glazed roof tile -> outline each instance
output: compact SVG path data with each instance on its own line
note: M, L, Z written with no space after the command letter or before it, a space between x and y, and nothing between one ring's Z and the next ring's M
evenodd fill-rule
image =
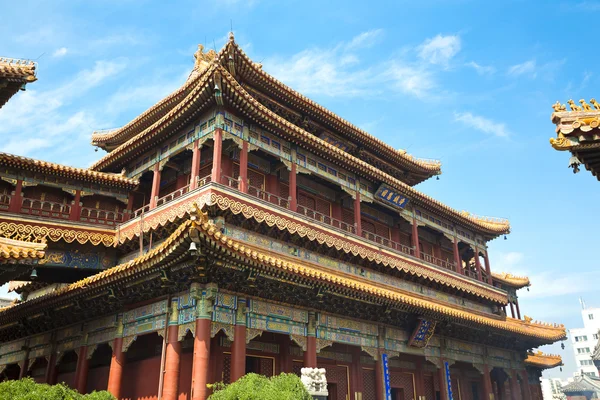
M0 85L0 108L18 91L22 89L22 85L36 81L37 79L35 75L36 65L33 61L0 57Z
M225 68L213 62L204 72L193 79L195 87L182 102L145 130L127 141L95 163L90 169L98 170L106 168L114 162L119 154L133 152L141 143L151 140L177 119L179 114L181 118L188 117L195 103L201 103L206 101L206 95L202 96L203 91L213 89L209 82L215 72L222 77L222 87L226 82L229 86L221 88L226 98L228 90L231 94L231 98L242 102L259 118L267 121L276 128L287 132L291 135L302 138L308 146L312 146L327 154L337 162L349 164L351 168L369 175L390 185L411 199L425 207L442 213L455 221L473 229L495 236L511 232L508 220L495 218L477 216L464 211L458 211L420 192L409 185L399 180L321 139L313 135L276 114L261 104L246 91ZM240 107L237 102L233 106Z
M561 356L559 355L546 354L541 351L537 351L535 352L528 352L527 357L525 360L525 364L539 368L546 369L552 368L563 365Z
M518 288L522 288L530 285L530 281L528 277L515 276L509 273L501 272L492 272L493 279L501 282L507 285L512 286Z
M140 183L136 180L128 178L119 174L99 172L84 168L78 168L20 156L0 152L0 165L9 166L21 169L57 175L98 183L102 183L113 186L119 186L133 189Z
M392 287L332 272L321 266L303 261L291 261L281 256L256 249L228 237L202 213L198 212L192 219L184 222L173 234L157 247L144 255L53 292L30 301L0 310L0 319L8 313L16 318L20 310L37 306L43 306L56 299L85 293L87 291L110 285L128 277L137 276L151 268L155 268L168 256L184 246L187 251L188 242L184 239L191 237L210 242L230 255L267 268L274 269L339 286L390 302L415 307L422 310L448 316L468 323L472 323L540 340L552 342L566 338L566 331L563 325L547 324L502 317L494 317L447 305L437 301L420 298Z
M44 258L45 252L47 245L43 243L36 243L4 238L0 238L0 264L13 263L25 263L32 262Z
M591 391L600 394L600 378L591 377L586 375L581 375L576 377L575 376L575 380L562 388L562 392L566 394L576 392L587 392Z

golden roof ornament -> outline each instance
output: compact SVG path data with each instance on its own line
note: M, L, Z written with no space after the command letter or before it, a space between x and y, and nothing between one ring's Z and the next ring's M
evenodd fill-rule
M590 101L590 102L594 107L596 110L600 110L600 104L594 99L596 98L592 98Z
M552 107L556 113L557 112L566 111L566 106L558 101L556 101L556 103L552 105Z
M580 99L579 102L581 105L584 111L592 111L592 107L587 103L586 102L584 99Z
M571 111L582 111L582 109L581 107L576 105L574 101L571 98L567 103L569 104Z

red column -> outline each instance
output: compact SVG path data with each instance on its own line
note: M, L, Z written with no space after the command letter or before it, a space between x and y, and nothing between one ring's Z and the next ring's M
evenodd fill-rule
M289 185L290 207L290 211L297 211L297 167L296 163L292 161L291 168L289 175Z
M522 400L531 400L532 398L530 391L528 374L526 370L522 370L520 374L521 374L522 384L523 386L522 391L524 399Z
M9 208L9 212L19 213L21 208L22 202L22 185L23 181L20 179L18 179L15 188L14 193L11 197Z
M87 346L81 346L79 350L78 358L75 375L75 388L79 393L84 394L86 393L87 380L89 367L89 361L87 357Z
M484 399L482 400L494 400L494 395L491 378L489 368L487 365L484 365L483 382L484 395Z
M423 373L423 363L421 359L416 360L415 382L415 389L417 397L418 398L414 400L420 399L421 397L425 397L425 389ZM464 399L466 400L466 398L462 398Z
M352 347L352 364L350 370L351 375L350 375L352 391L355 395L351 395L351 398L362 398L364 390L363 376L360 361L361 350L360 347ZM361 396L358 395L360 392Z
M282 335L280 343L280 373L293 373L293 359L290 353L290 341L289 337Z
M361 216L360 193L357 189L354 201L354 218L356 231L356 235L361 236L362 236L362 225Z
M242 143L242 148L240 152L240 184L239 188L241 192L246 193L248 192L248 142L244 141Z
M153 180L151 192L151 196L149 206L150 209L154 209L156 207L160 189L161 172L159 166L160 168L160 163L156 163L154 167Z
M518 298L515 302L516 310L518 319L521 319L521 316L519 307Z
M232 345L231 360L231 377L230 382L232 383L236 381L244 375L245 375L246 342L246 325L236 325L234 329L234 341Z
M222 149L222 133L221 129L216 129L214 132L213 160L211 180L213 182L221 182L221 171Z
M515 311L514 306L512 302L510 302L511 314L512 318L515 318Z
M198 140L193 142L192 156L192 160L190 180L190 190L195 190L198 186L198 176L200 168L200 159L201 153L199 145Z
M176 320L174 324L171 320L167 330L167 335L168 341L165 356L165 362L164 379L162 395L162 399L167 400L177 400L180 369L181 344L178 340L178 327Z
M476 247L474 250L475 265L476 265L478 279L479 281L483 281L482 274L482 268L479 256L479 251Z
M521 394L521 392L517 377L517 373L515 369L511 371L510 380L511 396L513 400L523 400Z
M70 210L69 220L74 221L75 221L79 220L80 214L81 191L82 190L75 190L75 195L72 206Z
M487 276L487 280L488 284L492 285L492 277L490 264L489 259L489 253L486 251L485 257L484 262L485 260L485 265Z
M207 383L209 383L209 362L210 358L211 332L211 320L207 318L198 318L196 321L196 329L194 342L193 365L192 388L192 400L206 400L208 396L208 392Z
M29 358L28 360L29 355L29 351L27 351L25 360L23 362L19 375L19 379L21 379L27 376L29 365Z
M379 354L379 358L376 362L375 367L375 382L376 380L375 389L375 396L376 400L385 400L384 390L383 363L381 355L381 351Z
M438 376L440 387L440 400L449 400L448 397L448 389L447 391L448 386L446 378L444 359L441 359L441 366L438 370Z
M124 210L123 217L123 222L125 222L129 220L131 216L133 211L134 199L134 193L130 192L128 196L128 201L126 209Z
M311 368L317 368L317 361L316 340L316 336L307 336L306 350L304 353L304 367Z
M49 358L49 359L46 370L45 377L45 382L48 384L52 385L56 382L54 382L56 367L56 353L52 352Z
M418 226L416 218L413 218L412 229L412 233L411 237L412 245L414 249L415 253L415 257L419 258L421 257L420 250L418 231Z
M114 339L113 346L113 352L110 366L107 389L113 396L119 399L121 394L121 384L123 372L125 361L125 354L122 350L122 344L123 340L121 336Z
M462 267L462 264L458 247L458 240L456 236L455 235L453 246L454 260L456 267L456 272L464 275L464 271Z

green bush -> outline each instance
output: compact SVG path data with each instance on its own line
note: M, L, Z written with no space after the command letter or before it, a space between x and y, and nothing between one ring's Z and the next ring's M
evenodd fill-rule
M277 376L270 378L260 375L251 373L244 376L234 383L226 385L220 383L213 385L214 392L209 398L209 400L311 400L312 398L306 390L299 377L293 374L289 374L283 373Z
M23 400L116 400L111 394L105 391L90 393L92 394L82 395L67 386L63 383L55 385L41 384L36 383L32 378L25 378L24 379L7 381L0 383L0 399Z

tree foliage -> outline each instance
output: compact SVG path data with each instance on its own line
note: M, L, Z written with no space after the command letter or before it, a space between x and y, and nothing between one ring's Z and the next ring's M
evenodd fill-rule
M220 383L213 385L214 392L209 398L209 400L311 400L312 398L306 390L299 377L293 374L289 374L283 373L277 376L270 378L260 375L251 373L244 376L234 383L227 385Z
M0 383L0 399L23 400L117 400L107 391L94 392L90 394L83 395L70 388L63 383L55 385L41 384L36 383L32 378L24 378L20 380L11 380Z

